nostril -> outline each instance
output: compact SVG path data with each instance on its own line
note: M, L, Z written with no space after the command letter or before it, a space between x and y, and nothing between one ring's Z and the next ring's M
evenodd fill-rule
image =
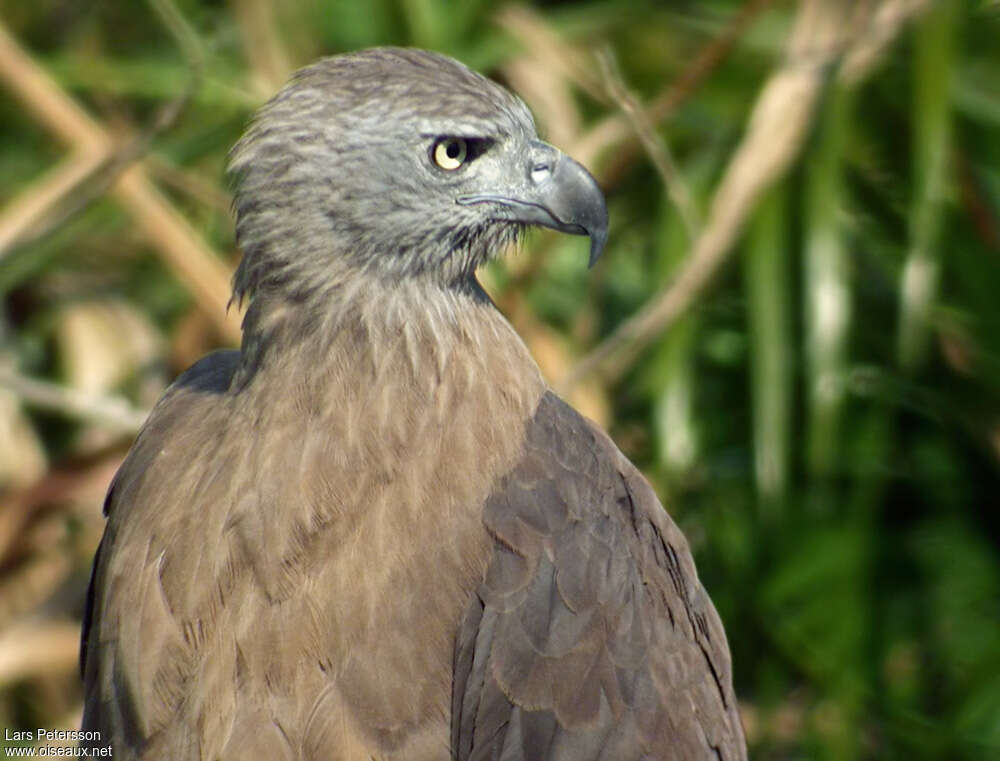
M552 167L551 163L538 163L531 166L530 176L532 181L537 184L548 178L552 171Z

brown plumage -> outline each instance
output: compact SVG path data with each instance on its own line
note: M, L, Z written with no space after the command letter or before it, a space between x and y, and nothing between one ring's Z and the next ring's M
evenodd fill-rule
M95 566L82 649L86 698L84 729L98 730L119 759L347 761L745 759L723 628L697 577L686 542L643 479L608 438L548 391L524 345L475 282L474 269L528 223L591 235L595 256L602 245L607 216L598 189L582 167L537 139L527 109L506 91L449 59L422 51L378 49L329 59L304 70L263 110L236 151L238 236L244 253L234 292L250 300L241 350L212 353L181 376L155 408L111 486L106 505L108 523Z

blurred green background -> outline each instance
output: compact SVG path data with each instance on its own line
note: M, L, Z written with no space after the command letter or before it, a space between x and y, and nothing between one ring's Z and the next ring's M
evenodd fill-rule
M227 279L236 259L223 164L252 112L296 68L319 56L376 44L417 45L448 53L507 84L531 105L543 135L591 167L607 193L611 215L610 245L594 270L586 270L586 240L538 233L481 277L553 381L643 468L692 543L701 577L726 623L751 754L758 759L1000 759L1000 90L1000 3L995 0L720 0L661 3L621 0L512 4L434 0L105 0L1 0L0 10L0 723L6 729L77 726L76 639L90 559L100 535L102 495L142 415L170 380L205 350L235 341L238 314L226 315Z

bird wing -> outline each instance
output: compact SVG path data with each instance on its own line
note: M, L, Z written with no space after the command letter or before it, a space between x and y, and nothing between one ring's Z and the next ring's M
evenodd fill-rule
M198 607L186 602L179 611L174 608L180 597L165 595L163 549L178 536L201 535L176 531L182 520L203 520L204 511L191 517L184 511L170 509L175 490L148 488L165 483L181 488L175 481L191 478L191 471L175 467L173 480L163 476L179 463L204 461L217 442L206 434L199 443L186 434L190 419L209 420L239 363L238 351L221 351L208 355L180 376L156 405L110 486L104 508L109 520L94 563L84 614L81 647L81 664L85 694L84 728L101 733L92 746L102 746L115 739L115 758L154 757L156 750L150 738L171 720L171 714L186 696L187 679L195 668L188 646L199 634L186 628L180 613ZM189 542L183 549L183 565L187 574L175 588L186 588L191 596L211 597L214 585L197 581L211 576L205 568L220 550L208 535L203 542ZM178 499L193 501L196 495L204 497L201 504L211 504L212 485L194 480ZM195 756L199 738L190 733L186 739L191 753L171 752L176 758ZM112 584L126 590L109 598Z
M494 541L494 554L481 587L467 609L456 639L452 723L452 754L457 761L518 760L626 761L630 759L746 759L745 742L731 683L730 657L724 631L713 605L699 583L688 545L642 476L603 433L550 392L543 397L527 432L523 457L492 493L484 507L484 522Z

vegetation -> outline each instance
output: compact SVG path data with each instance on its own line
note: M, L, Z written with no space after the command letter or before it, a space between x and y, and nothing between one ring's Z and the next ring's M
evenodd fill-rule
M585 240L540 233L482 274L484 283L533 350L552 382L604 426L648 475L693 545L701 575L727 626L752 755L758 759L976 759L1000 757L1000 182L1000 5L994 0L839 0L674 2L606 0L520 5L440 0L229 0L120 0L104 3L4 0L0 13L0 213L0 725L11 730L79 725L76 640L91 556L100 536L102 495L142 415L168 381L207 349L236 341L239 315L226 309L228 275L236 259L224 172L225 156L253 111L295 68L319 56L379 43L439 49L507 83L531 105L544 135L592 168L608 194L612 237L602 260L588 272Z

